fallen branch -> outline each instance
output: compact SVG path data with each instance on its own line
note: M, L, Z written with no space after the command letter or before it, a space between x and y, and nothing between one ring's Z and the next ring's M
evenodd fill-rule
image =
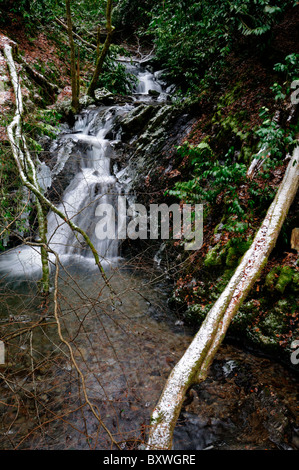
M246 173L247 178L252 180L253 178L263 165L265 160L265 156L264 155L266 151L266 147L264 146L258 153L252 161L247 171L247 175Z
M36 70L21 56L19 56L18 59L21 64L23 64L24 67L27 71L33 78L36 82L37 83L45 88L47 88L52 94L56 94L60 93L60 89L57 85L52 83L43 75Z
M96 45L93 44L88 42L81 37L76 33L73 30L73 36L77 39L83 44L87 47L93 49L91 50L96 50ZM55 20L57 23L67 31L68 31L68 26L61 21L60 19L56 17Z
M12 48L8 43L4 47L4 54L9 70L15 95L16 107L15 115L11 123L7 128L7 132L13 154L21 179L25 186L34 188L37 195L42 193L38 181L35 166L33 162L24 137L22 133L22 117L24 112L22 96L20 83L12 53ZM47 234L47 222L44 205L38 196L36 201L39 233L42 243L41 252L42 274L42 290L45 294L49 294L50 280L48 258L47 252L45 247L47 242L46 236Z
M263 269L274 246L289 209L298 189L299 181L298 175L299 165L299 149L297 146L287 168L282 182L262 224L252 244L244 256L227 286L212 308L208 313L197 334L181 359L173 369L167 381L159 401L152 414L150 431L147 449L171 449L173 432L187 390L194 383L205 380L210 365L225 336L227 330L233 318Z

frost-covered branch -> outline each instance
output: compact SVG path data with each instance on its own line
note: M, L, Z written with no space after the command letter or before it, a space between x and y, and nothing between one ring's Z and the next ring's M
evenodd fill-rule
M45 208L41 199L38 195L42 193L37 178L35 166L33 162L24 137L22 133L22 117L24 112L21 88L19 79L12 53L12 48L7 43L4 47L4 54L8 66L15 95L16 107L15 115L12 122L7 128L7 133L12 149L13 155L17 165L21 179L24 185L34 187L37 198L36 203L39 228L39 235L42 243L41 250L42 276L42 290L46 295L49 291L50 286L49 277L49 269L47 249L47 221Z
M102 266L97 251L85 231L76 225L47 198L43 193L38 183L35 166L26 144L26 140L22 133L22 116L24 111L23 106L21 89L15 64L12 54L12 49L10 45L5 45L4 49L4 53L9 69L15 95L16 105L15 115L12 121L8 127L7 131L13 154L22 182L36 197L40 235L42 246L41 250L43 274L43 288L44 292L49 292L49 271L47 251L47 226L46 209L50 210L57 214L74 231L81 234L89 247L95 259L95 263L98 267L107 286L114 293Z

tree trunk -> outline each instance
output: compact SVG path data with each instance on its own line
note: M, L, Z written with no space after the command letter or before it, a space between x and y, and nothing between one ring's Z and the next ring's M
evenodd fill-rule
M71 13L70 0L66 0L66 5L67 25L71 55L71 77L72 99L72 103L71 105L75 114L78 110L79 106L79 87L77 77L76 57L75 50L75 46L73 38L73 33Z
M112 4L112 0L107 0L106 17L106 22L107 34L106 39L102 48L101 53L99 53L97 48L97 54L96 65L94 73L90 84L87 93L89 96L94 97L94 92L97 86L97 82L102 71L104 62L110 47L113 33L115 28L112 25L111 20Z
M147 449L171 449L173 432L187 389L194 383L205 380L210 365L225 336L227 330L233 318L265 265L274 246L289 209L298 189L299 149L297 146L289 163L282 182L262 224L251 246L245 254L226 288L207 315L198 332L181 359L171 372L158 403L152 414L150 431Z

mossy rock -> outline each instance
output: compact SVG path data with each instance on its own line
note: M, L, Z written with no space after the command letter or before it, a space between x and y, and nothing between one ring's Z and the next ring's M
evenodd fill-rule
M215 283L215 287L211 293L210 296L212 300L216 300L223 291L227 285L233 274L234 270L235 269L225 269L223 273L216 281Z
M269 291L273 291L281 269L281 266L275 266L274 268L270 270L265 279L265 286Z
M285 267L282 267L278 280L275 286L275 288L278 292L282 293L284 292L286 287L290 284L293 278L294 273L292 268L288 266L283 266Z
M290 310L290 299L279 299L274 307L274 311L279 314L282 315L289 312Z
M253 344L255 344L261 349L268 352L269 353L274 353L278 351L279 349L279 344L277 339L270 336L264 334L258 329L252 328L248 333L248 337Z
M292 282L291 286L293 291L296 292L298 292L299 290L299 272L297 271L295 271L293 275Z
M221 243L217 243L214 247L209 250L204 260L204 266L208 268L214 267L217 266L222 266L224 262L226 251L226 246L222 247Z
M265 287L270 291L276 291L283 295L285 289L289 286L292 291L298 292L299 288L299 273L289 266L275 266L267 275L265 281Z
M156 109L151 105L140 104L140 105L128 113L120 122L123 131L126 137L130 137L138 132L142 130L152 116Z
M238 251L236 247L229 247L228 250L226 258L226 265L229 267L233 267L237 265L238 263L239 255Z
M237 243L234 240L233 244L229 242L228 246L227 254L225 262L227 267L236 267L239 263L241 259L241 258L251 245L252 241L248 240L249 241L241 241Z
M193 324L201 324L204 320L207 314L211 308L211 305L207 305L203 307L204 306L197 304L193 304L195 305L190 305L187 309L184 315L187 322L189 322Z
M247 328L251 323L257 314L258 310L257 306L254 300L252 299L242 305L232 321L232 327L233 329L237 329L243 333L245 334Z
M272 338L275 339L276 335L280 335L283 331L285 327L284 324L283 320L283 316L277 313L277 312L271 311L273 312L268 313L264 320L260 323L260 328L262 329L263 333Z
M95 101L99 104L112 104L114 99L113 93L103 87L104 88L99 88L94 91L94 95Z

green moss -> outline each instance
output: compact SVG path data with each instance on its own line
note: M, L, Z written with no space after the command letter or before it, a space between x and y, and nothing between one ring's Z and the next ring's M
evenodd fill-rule
M226 247L224 247L219 243L218 243L208 252L204 260L204 266L208 268L217 266L221 266L223 264L226 250Z
M242 146L239 159L240 160L246 163L248 163L250 160L252 156L255 152L255 149L246 145L242 145Z
M274 339L275 339L276 335L278 335L282 333L284 329L283 316L273 311L274 312L270 312L260 324L260 328L261 328L264 334L266 334Z
M214 291L211 293L211 297L213 297L214 292L215 293L215 297L218 298L218 296L222 293L232 276L234 271L234 269L225 269L222 275L216 280L215 287Z
M294 273L292 268L288 266L283 266L285 267L282 267L278 280L275 286L275 288L278 292L283 293L287 285L290 284L293 278Z
M250 240L246 241L237 241L229 242L228 246L229 246L225 262L227 267L236 267L239 263L241 258L244 254L249 248L252 242L253 241Z
M264 334L259 330L255 329L251 329L248 335L252 343L256 344L260 348L268 352L272 352L273 353L277 351L278 349L278 343L276 339L272 337L268 336Z
M298 292L299 290L299 272L297 271L295 271L293 275L291 287L294 292Z
M228 250L227 256L226 259L226 264L228 267L232 267L237 265L238 260L239 256L238 255L238 251L236 247L230 247Z
M280 272L281 268L280 266L275 266L267 275L265 279L265 286L269 291L274 290L275 284L278 276Z
M235 316L232 322L232 329L236 329L245 333L248 326L252 321L255 317L257 313L257 308L255 303L251 298L251 300L243 304L242 306Z
M282 315L283 314L288 312L290 308L290 304L289 300L291 299L279 299L274 307L274 311Z
M205 318L211 307L210 303L209 305L204 306L197 304L193 304L195 305L190 305L185 313L185 318L188 322L197 324L201 324L202 322Z

